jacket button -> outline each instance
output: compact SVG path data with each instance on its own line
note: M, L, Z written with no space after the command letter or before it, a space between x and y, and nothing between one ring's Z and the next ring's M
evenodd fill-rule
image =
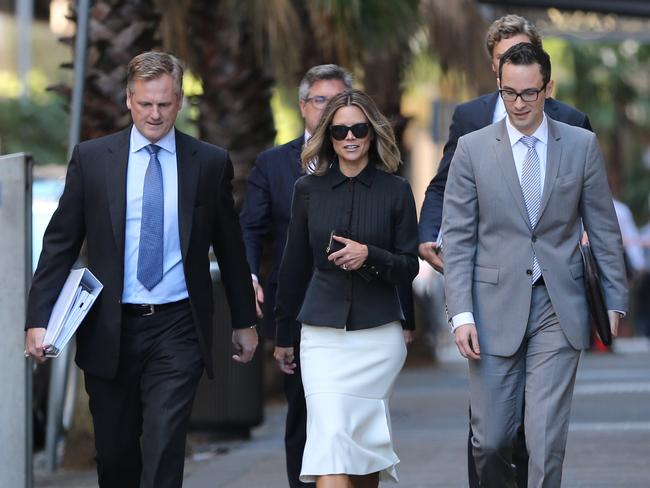
M526 272L527 275L529 276L533 275L531 274L533 273L531 269L527 269Z
M537 241L537 237L538 236L534 235L532 237L532 242L536 242Z

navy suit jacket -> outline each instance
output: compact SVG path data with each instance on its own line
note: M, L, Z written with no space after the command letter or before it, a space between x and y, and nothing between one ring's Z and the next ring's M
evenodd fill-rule
M300 157L304 140L304 135L292 141L265 151L259 155L249 176L246 196L240 219L247 258L252 273L259 275L263 244L268 235L272 235L272 265L265 287L264 319L261 330L263 336L271 339L275 338L274 306L280 263L284 249L291 211L291 205L294 185L297 179L304 174L301 166ZM300 328L296 322L295 328Z
M419 228L419 242L435 242L441 227L443 200L450 165L457 146L458 139L462 136L492 124L495 108L499 95L496 91L458 105L454 111L449 131L449 137L444 149L437 173L430 183L426 191L420 215ZM551 98L545 101L544 110L547 116L555 120L592 131L588 117L583 113L568 105Z

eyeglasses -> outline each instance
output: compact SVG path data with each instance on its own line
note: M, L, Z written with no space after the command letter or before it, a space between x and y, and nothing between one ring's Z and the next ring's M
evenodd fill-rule
M519 96L524 102L532 102L537 101L540 93L546 89L546 83L542 88L538 89L527 89L520 93L510 89L499 89L499 92L503 100L507 102L515 102Z
M307 103L312 103L312 105L316 108L320 109L324 108L327 103L329 100L329 98L325 96L319 96L308 97L303 100Z
M358 123L351 126L341 125L330 125L329 130L331 135L334 139L339 141L344 140L347 136L349 131L351 131L354 137L360 139L364 138L368 135L370 126L369 127L369 123Z

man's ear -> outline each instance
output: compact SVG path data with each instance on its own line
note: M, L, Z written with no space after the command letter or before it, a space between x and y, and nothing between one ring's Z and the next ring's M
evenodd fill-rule
M548 98L552 97L554 90L554 80L550 80L547 84L545 90L545 97Z
M131 110L131 93L128 87L126 89L126 105L129 110Z

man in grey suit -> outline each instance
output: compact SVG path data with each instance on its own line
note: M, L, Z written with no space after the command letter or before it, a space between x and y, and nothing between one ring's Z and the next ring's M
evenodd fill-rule
M544 115L544 101L552 92L550 59L542 49L526 42L511 47L501 58L499 68L500 94L505 103L507 118L460 138L451 166L444 199L443 224L447 301L456 343L461 354L469 360L474 455L482 487L516 487L511 450L525 401L524 423L529 459L528 487L560 487L572 396L580 350L589 347L589 319L583 280L583 267L578 246L583 225L587 230L599 267L613 335L617 333L619 317L628 307L621 238L601 156L595 136L591 132L556 121Z

